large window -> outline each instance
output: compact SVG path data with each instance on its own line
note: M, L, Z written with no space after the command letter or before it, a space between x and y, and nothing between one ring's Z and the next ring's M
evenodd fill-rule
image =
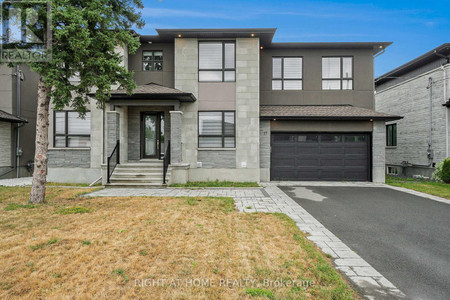
M391 124L386 126L386 145L389 146L397 146L397 124Z
M322 90L353 90L353 57L322 57Z
M59 148L69 147L74 148L81 148L90 147L90 112L86 112L85 119L80 118L78 112L70 111L55 111L54 116L54 147Z
M199 82L235 82L235 42L199 42Z
M302 90L302 57L273 57L272 80L272 90Z
M199 148L235 148L235 111L204 111L199 113L199 134L198 140Z
M161 51L143 51L143 71L162 71L163 69L163 52Z

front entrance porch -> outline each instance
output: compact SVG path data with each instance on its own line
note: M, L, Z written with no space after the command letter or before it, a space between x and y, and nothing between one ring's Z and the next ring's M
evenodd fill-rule
M112 186L125 186L156 187L165 185L170 178L170 171L169 164L181 162L181 113L180 108L181 102L195 102L195 97L177 90L160 86L155 84L149 84L144 86L139 86L131 96L120 90L113 92L109 102L111 110L106 112L105 123L105 149L104 153L105 169L103 183Z

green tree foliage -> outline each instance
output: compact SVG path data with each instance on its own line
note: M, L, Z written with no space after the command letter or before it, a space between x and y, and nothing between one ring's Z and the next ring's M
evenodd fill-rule
M122 58L117 48L124 47L130 53L134 53L140 45L138 36L134 33L133 28L141 28L144 24L139 11L143 6L141 0L52 0L50 16L52 33L52 60L48 62L29 62L31 69L39 74L36 133L35 169L33 175L33 184L30 196L30 202L40 203L45 201L45 190L47 163L48 139L48 115L50 100L56 110L62 109L67 106L79 112L83 116L86 112L89 99L85 94L95 91L95 97L98 107L102 108L109 97L112 86L117 84L131 92L135 85L132 72L128 71L122 63ZM18 1L13 4L19 7L27 2ZM74 77L78 77L77 83L69 80ZM46 10L42 9L39 14L47 14Z

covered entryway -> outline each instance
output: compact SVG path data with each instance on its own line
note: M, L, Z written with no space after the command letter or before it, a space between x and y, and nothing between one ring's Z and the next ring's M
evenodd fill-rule
M370 181L370 143L371 137L369 133L303 133L272 133L271 138L271 180L287 180L310 181L320 180L327 181Z

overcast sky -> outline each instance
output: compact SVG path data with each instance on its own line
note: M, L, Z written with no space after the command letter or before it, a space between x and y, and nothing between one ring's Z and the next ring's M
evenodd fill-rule
M229 0L200 0L196 1L176 0L143 0L145 8L143 14L146 24L145 28L138 31L142 34L155 34L154 28L237 28L274 27L278 29L273 42L306 42L391 41L395 43L387 49L386 53L375 59L375 76L378 76L442 44L450 41L450 0L427 1L381 0L375 2L363 1L316 1L290 0L278 1L256 0L243 1Z

